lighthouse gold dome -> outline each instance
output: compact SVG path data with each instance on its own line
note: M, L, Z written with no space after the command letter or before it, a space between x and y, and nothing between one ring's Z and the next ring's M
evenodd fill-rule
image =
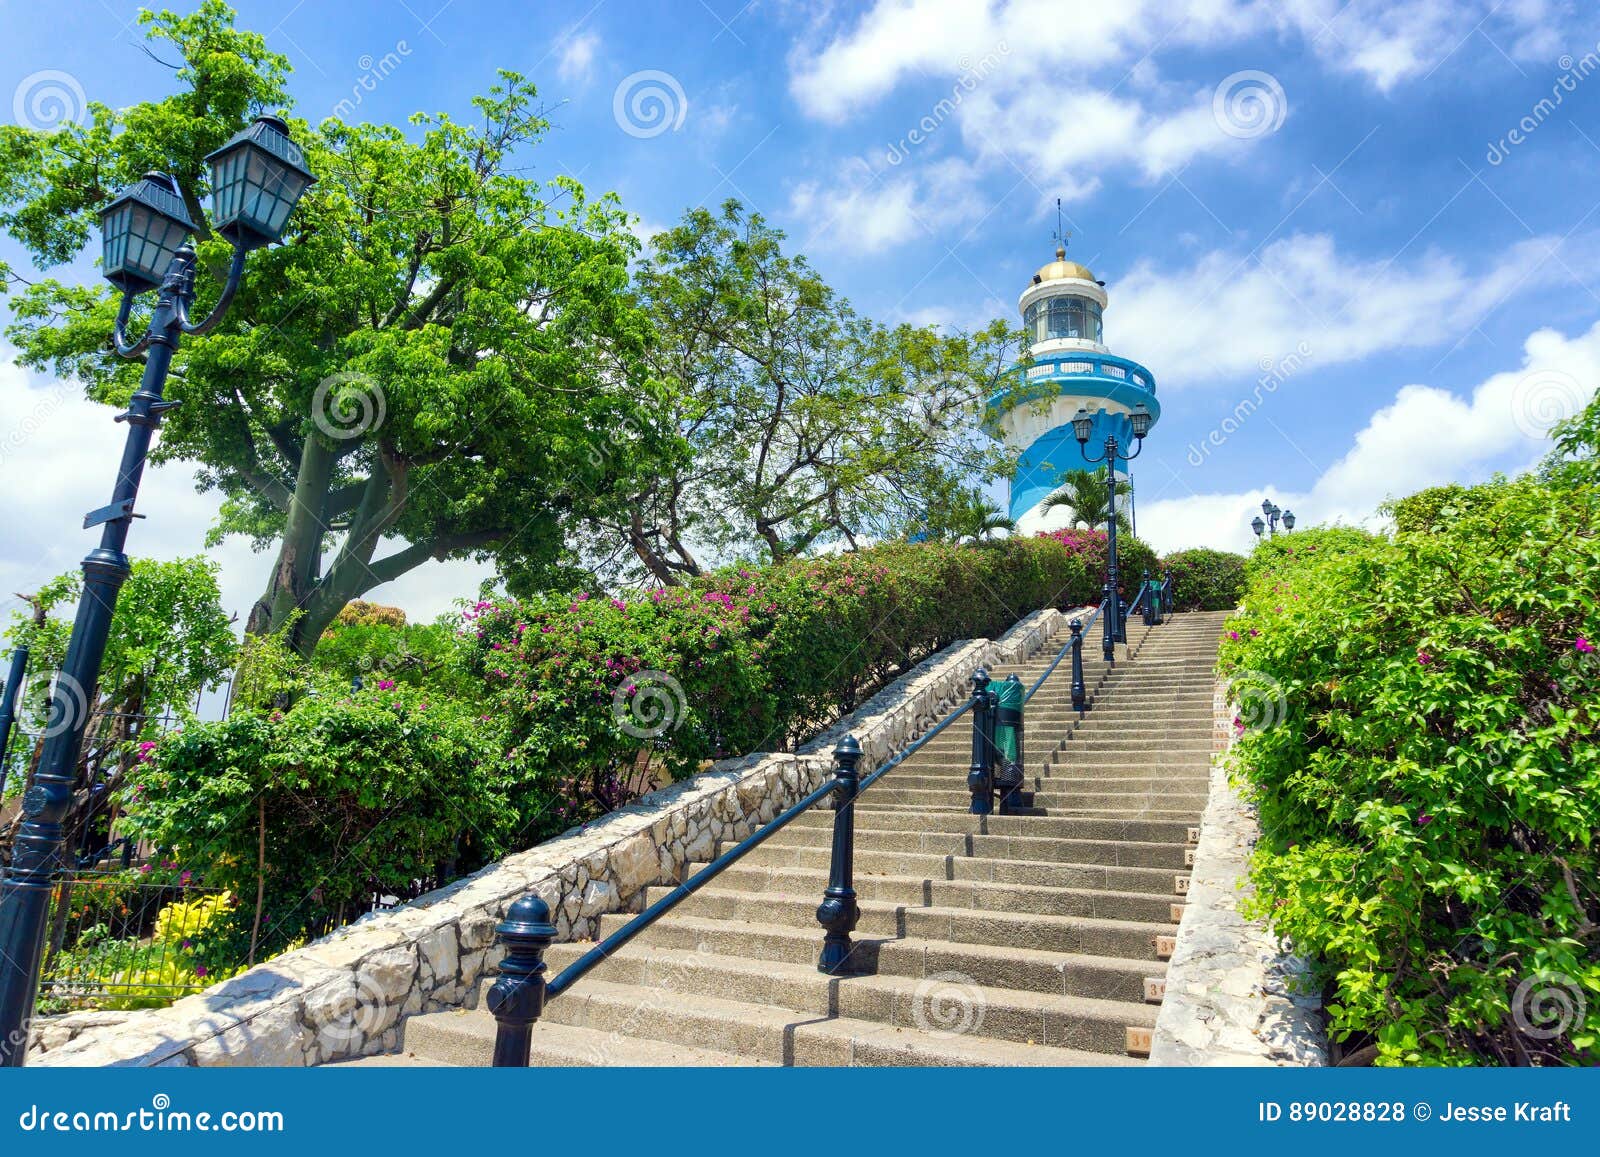
M1065 247L1057 246L1054 261L1041 267L1035 275L1033 280L1035 284L1050 281L1068 279L1096 282L1095 275L1085 266L1077 262L1066 260Z

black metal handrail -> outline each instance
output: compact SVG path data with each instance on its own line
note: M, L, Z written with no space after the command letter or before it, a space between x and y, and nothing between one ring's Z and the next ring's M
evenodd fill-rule
M547 1000L555 998L672 909L804 812L838 792L838 784L830 780L708 864L602 941L558 974L546 987ZM860 782L856 790L857 797L885 774L937 735L973 706L969 699L931 729L886 761Z
M826 932L818 968L834 976L849 973L852 934L859 915L852 883L854 801L859 795L974 707L975 695L860 780L856 773L862 750L853 736L846 735L835 749L835 776L689 877L546 982L543 955L556 936L548 904L533 894L515 901L497 930L507 952L486 1003L497 1022L493 1064L497 1067L526 1067L529 1061L532 1029L548 1000L556 998L681 903L803 813L830 797L837 797L829 884L816 916Z
M1073 636L1057 653L1045 670L1027 691L1024 697L1024 703L1029 702L1054 672L1056 668L1069 652L1076 651L1081 654L1082 634L1088 631L1107 604L1103 600L1094 610L1086 621L1073 620L1074 631Z

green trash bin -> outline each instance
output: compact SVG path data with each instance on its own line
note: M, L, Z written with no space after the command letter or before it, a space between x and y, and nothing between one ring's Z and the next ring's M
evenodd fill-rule
M994 782L1000 798L1000 814L1012 814L1022 808L1023 758L1023 718L1024 690L1019 677L1013 674L998 686L996 693L996 716L994 734Z

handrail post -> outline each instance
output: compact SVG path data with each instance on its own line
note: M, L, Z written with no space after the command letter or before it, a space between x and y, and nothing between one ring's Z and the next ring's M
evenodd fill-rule
M6 759L10 737L16 715L17 701L26 670L29 648L24 645L16 648L13 654L3 693L0 697L0 796L3 796L8 767Z
M1082 652L1083 637L1081 620L1075 619L1070 622L1072 655L1072 678L1071 687L1072 705L1079 714L1080 720L1087 709L1087 694L1084 679Z
M544 953L558 933L550 921L550 908L539 896L530 894L514 902L496 929L498 939L505 949L505 955L499 967L500 974L488 993L487 1006L497 1023L492 1065L496 1067L527 1067L530 1059L532 1027L542 1014L546 993Z
M996 696L996 708L993 724L996 735L994 749L998 766L994 776L1000 799L999 811L1003 815L1017 814L1023 809L1022 792L1025 765L1024 744L1024 689L1019 675L1012 673L1002 684Z
M1103 585L1102 615L1104 620L1103 625L1103 657L1106 662L1115 663L1115 646L1117 639L1116 608L1112 600L1113 596L1112 588L1109 582Z
M980 668L971 678L973 689L973 737L972 758L967 783L971 796L970 814L987 815L993 811L992 741L990 677L986 669Z
M852 948L851 935L859 919L859 908L853 884L854 803L859 791L858 765L863 751L854 736L846 735L834 749L834 813L829 883L815 916L826 932L817 970L832 975L848 974Z
M1142 576L1141 592L1143 624L1147 627L1152 627L1156 623L1153 601L1155 597L1148 570L1144 570Z

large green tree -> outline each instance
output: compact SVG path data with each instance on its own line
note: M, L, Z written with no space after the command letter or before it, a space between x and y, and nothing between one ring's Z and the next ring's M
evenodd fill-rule
M999 322L972 334L905 325L887 326L861 316L800 256L785 251L783 234L733 200L716 210L692 209L676 227L657 236L636 281L655 336L647 353L651 374L672 387L657 419L681 436L690 453L642 483L619 517L599 520L599 540L592 543L600 572L673 585L735 556L777 563L822 546L895 536L922 522L958 481L991 477L1005 466L1000 450L978 427L979 407L996 390L1018 354L1021 336Z
M627 295L628 263L637 246L614 197L591 200L574 180L529 178L530 151L547 129L532 84L504 72L467 123L418 113L409 127L290 122L318 179L291 220L285 244L252 255L244 287L221 329L185 343L168 394L185 404L167 417L156 459L198 461L200 485L225 497L214 535L246 534L275 559L246 626L255 634L284 631L304 655L347 601L432 559L493 557L513 588L564 577L572 528L589 520L615 520L675 446L676 431L654 420L663 398L644 361L648 320ZM0 127L0 224L44 269L74 259L92 239L95 208L148 168L172 171L189 194L203 268L197 310L215 300L229 249L204 227L205 156L260 111L288 111L288 63L255 34L239 30L221 0L206 0L193 15L142 14L156 59L176 58L176 93L119 110L95 103L86 122L48 131ZM117 301L109 289L45 279L15 296L10 334L25 363L80 380L94 399L121 404L133 390L140 368L115 358L107 345Z

